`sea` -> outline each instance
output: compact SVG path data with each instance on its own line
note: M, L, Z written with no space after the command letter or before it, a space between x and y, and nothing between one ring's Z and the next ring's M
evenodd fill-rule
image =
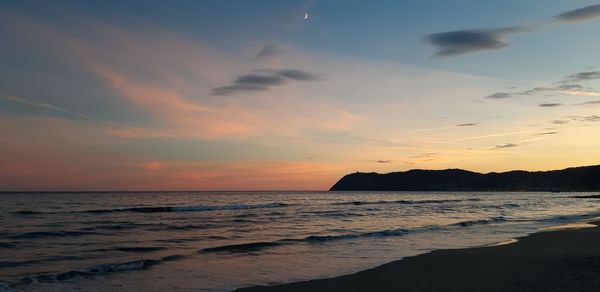
M499 244L546 228L600 216L600 200L591 198L575 198L596 193L450 192L99 192L40 192L34 193L0 193L0 291L228 291L241 287L257 285L269 285L342 275L374 267L388 262L438 249L447 249Z

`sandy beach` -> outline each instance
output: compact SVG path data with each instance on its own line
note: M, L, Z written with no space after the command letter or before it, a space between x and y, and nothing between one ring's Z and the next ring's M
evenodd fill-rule
M322 279L267 287L259 286L240 289L236 291L464 291L600 291L600 227L600 220L585 224L562 228L555 228L525 236L512 243L491 246L449 250L440 250L396 261L353 274L327 279Z

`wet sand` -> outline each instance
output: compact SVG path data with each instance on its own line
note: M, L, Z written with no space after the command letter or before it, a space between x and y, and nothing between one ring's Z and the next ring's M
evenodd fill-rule
M567 229L554 229L519 238L516 242L503 245L449 250L440 250L396 261L363 271L330 279L322 279L272 286L258 286L240 289L236 291L463 291L600 291L600 226L600 221L595 221L586 226L573 226Z

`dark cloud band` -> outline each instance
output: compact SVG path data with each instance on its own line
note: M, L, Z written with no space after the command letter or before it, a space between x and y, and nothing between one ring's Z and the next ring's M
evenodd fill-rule
M500 49L510 46L504 40L507 34L520 32L528 30L528 29L521 27L506 27L508 28L490 29L460 30L431 34L426 37L427 41L438 49L434 56L442 57L455 56L478 51Z
M492 94L488 96L487 97L487 98L494 99L500 99L511 98L512 96L511 94L504 92L497 92Z
M237 78L234 82L236 84L242 84L260 86L266 86L279 85L285 82L284 78L276 75L272 76L252 74L246 74L248 75L243 75Z
M493 149L498 149L513 148L521 145L522 144L510 143L504 143L506 144L497 145L492 148Z
M272 87L284 84L287 80L300 81L315 81L319 80L318 76L306 71L295 69L285 69L281 70L262 70L263 73L259 74L248 74L237 77L232 84L226 86L214 88L211 93L214 95L218 95L222 96L231 95L246 91L264 91L269 89Z
M573 22L586 20L600 16L600 4L596 4L565 12L554 17L556 20L563 21Z
M587 72L581 72L574 74L568 76L565 81L577 82L584 81L592 80L596 79L600 79L600 71L589 71Z
M426 36L426 41L438 49L434 56L443 57L457 56L473 52L488 50L495 50L505 48L510 46L505 40L507 34L529 31L536 27L513 26L497 29L482 29L460 30L437 33L431 34ZM576 9L562 13L554 17L555 20L565 22L573 22L586 20L598 17L600 17L600 4L596 4Z
M558 107L563 105L560 103L542 103L538 105L541 107Z

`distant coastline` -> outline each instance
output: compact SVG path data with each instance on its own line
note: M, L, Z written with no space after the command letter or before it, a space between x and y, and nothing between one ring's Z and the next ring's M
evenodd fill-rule
M359 172L346 175L331 187L330 191L518 191L541 192L581 192L600 191L600 165L593 166L575 167L558 170L532 172L519 170L498 173L494 172L484 174L460 169L432 170L424 170L416 169L403 172L395 172L384 174L374 173L363 173Z

